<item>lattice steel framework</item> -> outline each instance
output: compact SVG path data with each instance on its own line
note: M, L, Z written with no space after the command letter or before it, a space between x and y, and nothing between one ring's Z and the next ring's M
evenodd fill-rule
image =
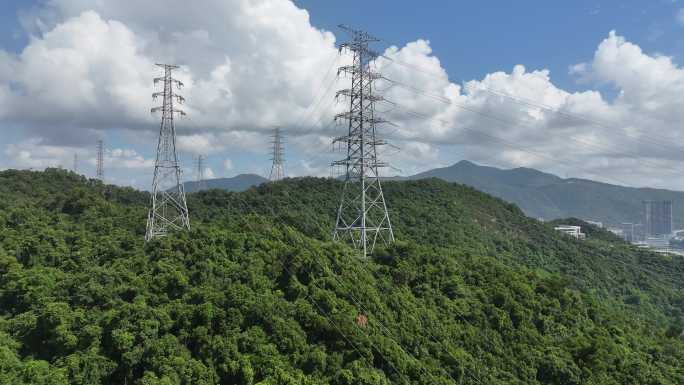
M341 167L344 171L344 185L333 236L334 240L351 242L353 246L361 250L364 257L373 252L378 239L386 244L394 241L394 236L380 180L379 169L388 166L378 160L377 147L387 143L377 138L376 125L388 122L376 115L374 105L383 98L373 93L375 80L381 78L380 74L372 71L369 64L379 55L369 49L369 44L380 40L364 32L340 25L340 27L352 37L349 42L341 44L340 51L347 50L352 54L353 60L351 65L343 66L338 69L338 76L341 72L351 76L351 88L338 91L336 97L345 96L349 101L349 111L337 115L334 119L348 122L348 135L335 138L334 143L346 147L347 157L332 163L333 167Z
M98 180L104 181L104 148L103 141L98 139L97 144L97 148L96 171L96 176Z
M282 179L285 177L284 164L284 138L281 129L277 126L274 130L272 137L273 138L272 143L272 166L269 177L270 181L277 181Z
M156 237L166 236L171 230L190 230L190 225L186 200L183 186L181 180L182 173L176 150L176 137L174 121L174 114L184 116L185 112L174 107L174 103L183 104L184 98L174 92L175 88L182 89L183 83L173 78L172 73L178 66L163 64L156 64L164 70L164 77L154 78L154 84L163 83L163 91L153 93L153 99L162 98L162 105L151 109L151 113L162 112L159 137L152 189L151 207L149 211L147 224L146 239L148 241Z
M205 170L205 163L206 159L205 155L199 154L196 159L196 180L197 186L196 191L206 190Z

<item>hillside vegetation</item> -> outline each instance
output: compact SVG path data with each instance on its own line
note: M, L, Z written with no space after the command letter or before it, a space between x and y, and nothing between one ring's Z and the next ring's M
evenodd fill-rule
M684 340L682 336L684 261L633 249L629 245L600 238L579 242L554 232L550 226L525 217L517 207L467 187L434 180L384 184L398 243L379 250L372 259L362 261L352 249L329 240L340 182L312 178L288 180L238 193L213 190L188 195L193 231L144 244L147 193L105 185L58 169L44 172L10 171L0 172L0 384L486 384L684 384Z

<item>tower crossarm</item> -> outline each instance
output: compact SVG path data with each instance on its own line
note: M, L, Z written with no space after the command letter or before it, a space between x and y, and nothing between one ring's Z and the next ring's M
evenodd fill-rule
M166 112L165 107L163 106L159 106L151 108L151 113ZM170 113L175 113L179 115L180 116L185 116L188 114L184 111L179 109L174 108L174 109L167 111Z
M184 83L179 80L174 78L169 78L168 81L175 86L179 88L180 88L184 87ZM165 77L157 77L153 79L153 81L155 85L161 82L162 83L166 81Z
M364 115L360 115L352 111L348 111L346 112L340 113L335 116L335 120L348 120L356 122L362 122L372 124L377 124L390 123L385 119L381 118L372 116Z
M172 96L175 100L177 102L180 104L184 103L185 102L185 98L182 96L174 93ZM162 92L156 92L152 94L153 101L160 97L164 97L165 95L165 91L160 91Z
M336 98L339 98L339 96L344 96L352 98L353 97L363 97L364 101L377 102L383 101L385 100L382 96L373 94L369 92L361 92L355 91L351 89L344 89L336 92Z
M344 135L346 136L341 136L333 138L333 143L345 143L358 144L362 143L370 145L379 146L386 145L390 144L386 140L374 138L372 139L366 138L362 139L357 136L359 135Z
M333 166L344 166L353 165L357 163L358 163L358 159L346 159L344 160L340 160L331 162L332 167ZM376 162L370 161L368 164L369 166L381 168L390 167L389 163L383 162Z
M359 74L363 73L364 78L367 80L375 80L384 78L380 73L368 70L366 71L359 69L358 66L349 65L347 66L343 66L338 68L337 76L344 73L351 75Z

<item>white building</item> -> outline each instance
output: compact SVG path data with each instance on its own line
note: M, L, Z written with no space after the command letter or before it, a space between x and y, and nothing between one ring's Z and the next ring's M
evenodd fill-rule
M581 227L579 226L567 225L559 225L561 226L556 226L554 229L565 234L573 237L577 239L585 239L587 235L581 232Z

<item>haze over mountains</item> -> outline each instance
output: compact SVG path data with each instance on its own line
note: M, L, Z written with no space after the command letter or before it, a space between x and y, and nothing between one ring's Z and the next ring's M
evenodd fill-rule
M675 229L684 226L684 192L660 189L626 187L577 178L562 178L555 175L528 168L503 169L479 165L465 160L448 167L434 169L404 178L391 178L413 180L431 178L438 178L443 180L467 185L518 205L528 216L547 220L559 218L575 217L586 220L600 221L614 226L624 222L633 222L637 223L642 221L642 200L671 200L673 204L673 218ZM242 191L267 181L267 179L254 174L243 174L235 177L206 180L207 188L216 188L232 191ZM196 182L186 182L186 191L196 191Z

